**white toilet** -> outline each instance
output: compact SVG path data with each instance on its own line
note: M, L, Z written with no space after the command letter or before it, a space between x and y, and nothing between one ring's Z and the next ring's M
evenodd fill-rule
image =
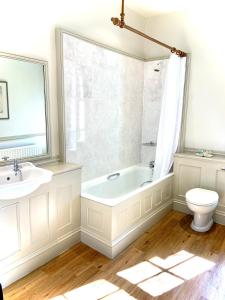
M195 188L190 190L186 193L186 199L187 205L190 210L194 212L194 218L191 224L191 228L196 231L201 232L205 232L209 230L213 224L213 220L212 216L214 211L218 204L219 196L217 192L199 188Z

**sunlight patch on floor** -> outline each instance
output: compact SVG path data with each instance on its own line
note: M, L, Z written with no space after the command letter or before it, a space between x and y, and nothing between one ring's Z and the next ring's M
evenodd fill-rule
M169 269L182 262L189 259L194 256L194 255L184 250L178 252L173 255L169 256L165 259L163 259L159 257L154 257L148 260L151 262L160 267L164 269Z
M98 280L83 286L79 288L74 289L68 292L63 295L60 295L53 298L50 299L52 300L137 300L137 299L129 295L125 290L121 289L118 287L105 280Z
M129 295L128 293L121 289L121 290L118 291L101 299L102 300L137 300L137 299Z
M139 288L150 295L155 297L163 294L169 291L182 284L187 280L191 279L196 276L204 272L209 270L216 265L215 263L203 258L196 256L188 251L182 250L164 259L156 256L148 260L140 263L117 273L117 275L127 280L133 284L137 284Z
M183 250L164 259L157 257L153 257L148 261L144 261L133 266L118 272L116 275L126 280L140 288L144 292L154 297L159 296L181 285L186 281L204 272L208 271L215 266L215 263ZM62 295L57 296L51 299L52 300L109 300L137 300L124 290L104 279L100 279L72 290Z
M59 295L59 296L54 297L49 300L65 300L66 299L63 295Z
M139 284L138 283L138 287L150 295L155 297L163 294L180 285L184 282L184 280L165 272L164 272L160 274L143 282Z
M81 287L72 290L64 294L64 297L68 300L85 300L83 299L93 300L100 299L119 290L119 288L115 285L103 279L101 279L85 285Z
M117 273L118 276L123 278L127 280L133 284L135 284L139 283L144 280L149 278L163 271L159 268L146 261L145 261Z
M212 262L203 258L196 256L189 260L184 262L177 266L169 270L169 272L173 273L173 274L178 276L187 280L191 279L196 276L204 272L209 270L215 266L215 263Z

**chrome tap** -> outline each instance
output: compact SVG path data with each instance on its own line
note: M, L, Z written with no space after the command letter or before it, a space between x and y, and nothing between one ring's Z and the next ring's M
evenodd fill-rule
M149 164L149 168L153 169L155 164L155 161L150 161Z
M15 174L15 176L21 175L20 176L20 180L23 180L23 175L21 170L22 168L23 167L19 165L18 159L9 159L11 158L7 156L3 156L5 157L2 157L2 160L7 163L10 164L11 161L13 166L13 170Z
M150 160L149 165L151 176L151 180L152 180L154 173L154 171L155 161L151 161Z
M17 159L13 159L13 171L15 172L15 176L17 176L19 173L20 177L22 177L22 173L21 168L22 168L19 164Z

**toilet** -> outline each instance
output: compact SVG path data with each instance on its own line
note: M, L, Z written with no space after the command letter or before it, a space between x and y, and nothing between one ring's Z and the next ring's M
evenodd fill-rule
M217 192L200 188L196 188L189 190L186 194L186 202L188 207L194 214L194 218L191 224L191 228L196 231L201 232L205 232L209 230L212 226L213 224L213 220L212 216L214 211L218 204L219 196Z

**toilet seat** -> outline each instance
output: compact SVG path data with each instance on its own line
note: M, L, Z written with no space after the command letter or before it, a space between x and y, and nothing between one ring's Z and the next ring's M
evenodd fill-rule
M217 192L199 188L195 188L190 190L186 193L186 200L190 203L199 206L208 206L217 205L219 197L219 196Z

